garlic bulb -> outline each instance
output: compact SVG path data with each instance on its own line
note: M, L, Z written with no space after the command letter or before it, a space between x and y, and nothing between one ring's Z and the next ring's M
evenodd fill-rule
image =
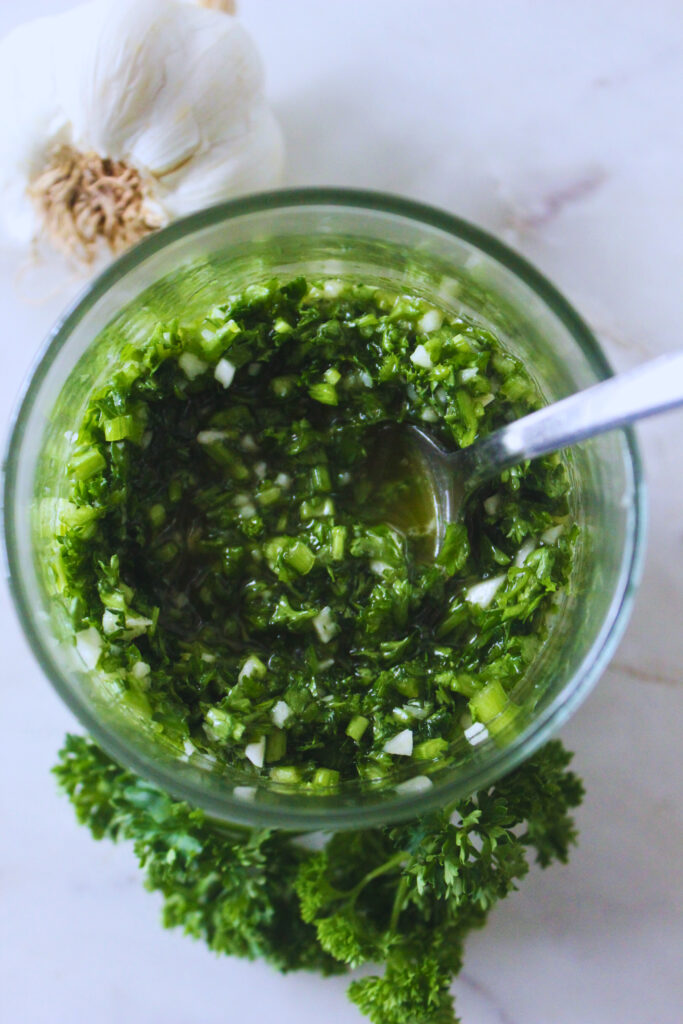
M174 218L234 195L273 186L280 180L283 160L282 134L263 94L263 71L257 51L243 27L228 14L180 0L95 0L68 12L22 25L0 42L0 94L6 103L0 142L0 226L9 237L23 244L45 235L64 252L91 261L107 246L116 252Z

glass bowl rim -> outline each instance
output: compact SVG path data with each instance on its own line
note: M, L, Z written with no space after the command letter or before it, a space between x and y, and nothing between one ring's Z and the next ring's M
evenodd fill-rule
M283 188L249 195L208 207L178 220L137 244L97 275L70 304L46 338L30 368L13 412L3 466L2 535L6 570L16 613L33 654L53 688L91 735L119 764L220 820L251 826L314 830L381 826L445 806L493 783L529 756L567 720L598 680L612 656L625 629L642 569L645 541L646 503L641 461L633 430L620 430L625 442L624 460L632 476L631 528L624 543L619 581L605 621L610 623L606 634L594 642L570 682L529 726L480 765L418 792L401 794L389 788L377 792L388 798L354 806L314 806L307 810L303 796L295 808L242 800L234 796L231 789L220 795L174 777L173 772L142 758L96 718L60 679L33 624L29 600L17 554L14 499L24 431L40 387L56 358L79 323L102 296L138 265L170 244L217 223L246 215L291 207L332 206L392 215L435 228L470 244L499 263L534 292L567 329L600 380L612 375L611 367L592 331L560 291L522 256L488 232L449 212L405 197L374 191L336 187Z

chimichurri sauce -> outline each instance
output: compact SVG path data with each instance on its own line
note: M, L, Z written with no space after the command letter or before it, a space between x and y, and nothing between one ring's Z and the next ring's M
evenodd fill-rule
M415 473L386 480L406 498L410 525L383 522L367 469L381 426L413 422L427 429L446 447L461 446L542 404L529 374L480 323L435 309L422 299L347 281L298 279L253 286L206 313L201 323L161 323L142 346L128 346L109 382L94 393L76 433L69 467L71 495L61 506L52 567L57 587L69 605L80 656L117 698L151 720L186 757L201 753L279 781L329 788L346 778L379 779L408 762L438 759L459 736L476 744L516 714L508 696L545 640L549 610L568 578L576 529L568 523L568 480L563 461L555 455L508 471L470 500L463 525L451 525L437 559L419 558L420 522L428 533L431 504Z

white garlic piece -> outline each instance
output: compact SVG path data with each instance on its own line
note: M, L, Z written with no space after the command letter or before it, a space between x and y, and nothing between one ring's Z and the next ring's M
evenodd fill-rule
M67 12L21 25L0 42L0 92L5 104L0 137L0 230L23 245L46 233L63 250L92 260L102 250L104 241L115 251L176 217L239 194L271 187L280 181L283 163L282 132L265 100L263 71L259 55L245 29L229 14L182 0L95 0Z

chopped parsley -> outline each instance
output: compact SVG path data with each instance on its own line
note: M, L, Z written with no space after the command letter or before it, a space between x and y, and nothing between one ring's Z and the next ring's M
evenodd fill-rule
M55 586L69 610L80 657L118 701L154 721L169 743L190 758L197 751L273 780L330 790L346 779L381 780L403 765L444 759L455 741L475 743L505 727L517 713L511 694L545 641L549 611L568 579L577 528L570 523L566 464L556 455L508 470L470 499L463 524L451 525L437 559L418 559L416 538L373 515L366 463L382 424L423 425L446 447L462 446L542 404L526 369L480 323L436 309L420 298L350 282L295 279L251 286L212 309L197 323L161 323L142 344L125 347L116 371L92 395L75 433L68 467L71 495L60 503L51 569ZM404 480L408 498L420 505L420 488Z

